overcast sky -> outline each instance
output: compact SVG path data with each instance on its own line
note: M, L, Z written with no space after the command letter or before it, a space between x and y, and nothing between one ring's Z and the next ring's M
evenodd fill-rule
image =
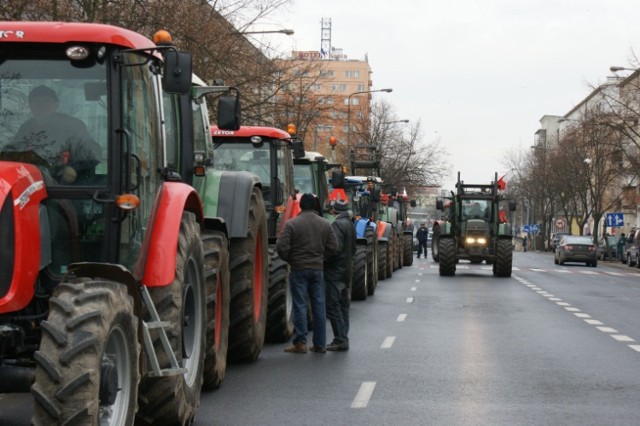
M590 93L589 85L605 82L611 65L630 66L632 51L640 52L640 2L636 0L395 0L391 1L373 0L295 0L288 11L271 17L284 27L296 30L294 35L279 43L283 50L320 50L321 18L332 18L332 46L343 49L350 59L363 59L366 53L373 72L374 89L392 87L393 94L381 94L393 104L400 119L421 120L426 140L439 138L449 152L451 175L444 181L445 189L453 189L458 170L466 183L483 183L493 179L494 173L505 174L504 153L510 150L529 150L542 115L563 115Z

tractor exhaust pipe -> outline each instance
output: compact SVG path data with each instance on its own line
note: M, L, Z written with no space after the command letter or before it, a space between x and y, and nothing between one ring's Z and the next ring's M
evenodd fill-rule
M35 379L35 369L31 368L10 366L0 366L0 393L26 393L30 392L31 387Z

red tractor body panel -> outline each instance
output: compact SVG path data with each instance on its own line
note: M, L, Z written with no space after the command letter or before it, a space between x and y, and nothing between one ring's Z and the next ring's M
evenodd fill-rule
M169 285L173 280L175 275L178 238L180 230L180 226L183 210L195 212L198 222L203 223L203 210L201 201L195 189L183 183L173 182L167 182L160 188L154 204L154 212L150 222L152 224L146 232L143 250L146 255L140 257L144 264L142 284L149 287L157 287Z
M35 166L27 164L10 162L0 162L0 206L4 205L8 197L12 198L14 224L14 269L11 283L7 293L0 298L0 313L4 313L19 310L27 306L34 296L34 284L39 270L40 254L40 239L39 210L40 202L48 196L46 191L41 173Z

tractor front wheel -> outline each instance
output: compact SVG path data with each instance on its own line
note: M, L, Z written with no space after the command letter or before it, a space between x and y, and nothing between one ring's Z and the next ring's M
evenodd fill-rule
M59 284L50 300L49 318L41 323L43 332L40 347L34 356L36 363L35 381L31 390L34 400L33 425L67 424L110 425L133 424L136 409L137 389L140 378L138 365L140 348L137 338L137 319L134 314L133 301L123 284L110 281L81 278L68 283Z
M455 243L452 238L445 238L439 240L439 270L440 276L454 276L456 271L456 252Z

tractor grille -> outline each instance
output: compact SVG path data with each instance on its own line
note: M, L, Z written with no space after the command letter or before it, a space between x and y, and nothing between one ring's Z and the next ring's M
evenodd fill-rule
M0 298L4 297L7 293L11 284L13 274L15 253L14 244L15 237L14 232L14 217L12 201L13 197L9 193L4 202L0 211Z

